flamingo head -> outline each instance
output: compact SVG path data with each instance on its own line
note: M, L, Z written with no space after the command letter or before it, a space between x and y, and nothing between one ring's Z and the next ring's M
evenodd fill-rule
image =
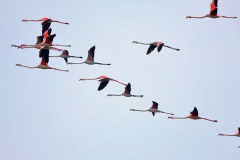
M223 134L219 134L218 136L223 136Z
M173 117L169 116L168 119L173 119Z

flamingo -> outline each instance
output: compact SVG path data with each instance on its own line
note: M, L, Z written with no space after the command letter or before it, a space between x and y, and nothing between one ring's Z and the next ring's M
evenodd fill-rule
M68 70L63 70L55 68L48 66L49 56L49 50L47 49L41 49L39 52L39 57L43 58L42 59L41 62L38 66L32 67L27 66L20 64L16 64L16 66L24 67L32 69L38 68L41 69L51 69L55 70L68 72Z
M79 79L79 81L90 80L99 80L100 84L98 88L98 91L100 91L106 87L109 82L110 81L114 81L123 85L127 85L123 83L114 79L104 76L99 76L101 77L93 78L83 78Z
M240 127L238 127L238 132L235 134L219 134L219 136L233 136L240 137Z
M150 45L148 49L146 54L148 55L149 54L157 47L158 52L160 52L163 46L177 51L180 51L180 49L174 48L166 45L162 42L159 41L151 43L144 43L136 41L131 42L133 43L146 45Z
M65 62L68 63L68 58L81 58L83 57L75 56L70 56L68 51L66 50L65 50L62 52L63 53L57 56L48 56L51 57L59 57L64 58Z
M88 50L88 57L87 58L84 62L80 63L74 63L70 62L67 64L85 64L83 63L90 65L98 64L99 65L112 65L110 64L102 63L94 62L94 58L95 50L96 47L94 46L92 47Z
M53 40L56 35L57 34L49 35L47 32L47 30L44 34L44 41L41 43L37 44L37 46L41 46L40 47L42 46L47 47L56 46L71 47L71 45L66 45L52 44ZM21 47L26 48L34 48L36 47L36 44L34 45L30 45L22 44Z
M106 96L119 96L132 97L143 97L143 95L132 95L131 92L131 85L129 82L125 88L125 89L124 93L120 94L121 95L113 94L109 94Z
M45 32L44 33L42 38L42 36L38 36L37 39L37 41L35 45L30 45L22 44L21 46L13 45L11 46L13 47L22 48L20 49L25 48L31 48L44 49L42 48L46 49L50 49L60 51L64 51L61 49L59 49L51 46L58 46L71 47L71 45L64 45L52 44L54 37L55 39L56 34L50 35L51 31L51 28L49 29Z
M160 110L158 110L158 103L154 101L152 101L153 104L152 104L151 108L147 109L149 110L142 110L130 109L130 111L134 111L147 112L151 112L154 117L155 115L155 113L161 113L173 115L175 114L171 113L164 112Z
M195 120L201 119L213 122L219 122L216 120L212 120L205 118L199 117L198 115L198 111L196 107L195 106L192 112L190 112L190 115L186 117L167 117L170 119L189 119L187 118Z
M41 21L42 27L42 35L47 29L48 31L49 26L50 28L51 22L54 22L64 24L68 24L66 25L70 24L66 22L63 22L55 20L50 19L45 17L45 18L40 19L36 20L27 20L25 19L21 21L24 22L30 22L28 21L36 22Z
M44 49L47 49L56 51L60 51L61 52L65 50L57 48L50 46L43 46L39 45L43 42L43 36L38 36L37 39L37 43L36 41L35 45L31 46L19 45L21 46L15 45L11 45L11 47L17 47L18 49L21 48L21 49L28 48ZM54 35L50 35L49 39L53 40L53 39L56 35L55 33Z
M218 0L212 0L211 4L210 5L210 13L204 16L198 16L200 17L194 16L188 16L185 18L195 18L200 19L209 17L207 18L232 18L234 19L238 17L221 16L220 16L216 13L218 13Z

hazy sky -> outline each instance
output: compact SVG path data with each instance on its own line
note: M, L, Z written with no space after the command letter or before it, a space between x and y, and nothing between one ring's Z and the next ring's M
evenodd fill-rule
M209 13L210 0L158 0L106 1L94 0L64 1L8 0L0 2L1 34L0 38L2 51L0 94L1 98L0 113L0 160L7 160L144 160L148 159L155 160L163 159L172 160L206 160L211 159L224 160L228 159L237 160L240 155L240 139L235 137L219 137L218 133L236 133L240 119L240 101L239 97L240 85L240 56L239 52L240 32L240 23L239 0L219 0L219 15L238 16L238 19L186 19L185 16L201 16ZM70 62L82 62L87 56L88 49L95 45L95 58L96 62L111 63L111 66L67 65L62 58L50 59L49 66L71 70L67 73L50 70L28 69L14 66L18 63L33 66L38 65L41 60L38 56L39 49L20 49L12 48L11 44L33 44L41 33L41 22L34 22L22 23L21 19L40 19L44 17L69 22L70 25L51 23L52 32L57 34L53 43L73 45L69 50L70 55L83 56L83 59L69 59ZM198 108L200 116L220 120L216 123L200 120L167 120L168 115L158 114L153 117L150 113L132 112L128 109L147 109L151 107L153 100L159 103L159 109L168 112L173 112L177 116L187 116L194 106ZM121 94L125 86L112 82L102 91L96 91L99 84L96 80L80 82L79 78L94 78L104 74L125 83L132 82L132 94L143 94L144 98L109 97L105 96L110 93ZM146 56L147 46L130 43L135 40L148 43L156 41L162 41L167 45L182 49L178 52L164 47L160 53L156 51ZM57 55L61 53L52 51L50 55Z

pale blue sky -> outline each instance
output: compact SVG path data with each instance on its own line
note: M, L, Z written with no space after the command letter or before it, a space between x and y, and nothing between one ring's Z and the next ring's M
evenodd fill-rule
M174 160L178 159L191 160L215 159L222 160L230 159L237 160L240 155L240 139L235 137L219 137L218 133L236 133L239 125L240 101L239 97L240 83L240 55L238 50L240 38L240 23L239 0L219 0L219 15L238 16L238 19L204 19L200 20L190 19L185 19L186 16L201 16L208 13L210 0L188 0L174 1L164 0L112 1L108 0L104 1L73 0L63 1L8 0L0 2L0 23L2 53L0 93L1 98L0 113L0 160L7 160L108 160L156 160L163 159ZM52 32L57 34L54 43L73 45L69 50L69 54L86 58L88 49L95 45L95 60L99 62L113 63L112 66L66 65L63 59L50 59L49 66L64 69L70 69L69 73L60 72L49 70L30 69L15 67L16 63L35 66L42 60L38 58L38 49L22 49L11 48L11 44L31 44L36 42L36 36L41 34L41 23L34 22L22 23L21 19L39 19L43 17L69 22L71 25L51 24ZM159 102L159 109L169 112L173 112L177 116L187 116L195 105L199 111L200 116L219 120L218 124L205 121L179 120L169 120L166 115L158 114L154 117L149 113L128 112L130 108L147 109L152 105L152 100ZM123 93L124 86L112 82L101 92L97 91L98 82L94 81L78 82L79 78L94 78L101 75L105 75L126 83L131 82L132 86L132 94L143 94L145 98L105 97L110 93ZM147 46L132 44L133 40L144 42L162 41L167 45L182 49L179 53L164 47L160 53L155 51L146 57ZM69 59L69 61L78 62L83 60ZM59 52L51 51L52 56Z

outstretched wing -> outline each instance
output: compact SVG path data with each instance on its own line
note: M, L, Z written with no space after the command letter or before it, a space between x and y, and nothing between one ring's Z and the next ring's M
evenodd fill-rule
M126 94L130 94L131 92L131 84L129 82L125 88L124 94L125 93Z
M149 54L157 47L157 45L154 41L154 43L151 43L148 49L146 54L148 55Z
M164 43L160 42L157 42L157 49L159 53L161 51L163 46L164 46Z
M106 79L102 79L98 88L98 91L100 91L106 87L109 82L109 79L107 77Z
M94 61L95 48L97 47L94 46L90 48L88 52L88 56L87 60L90 61Z
M198 116L198 111L196 107L194 107L193 111L189 113L193 116Z
M158 109L158 103L154 101L152 101L153 105L152 105L151 109Z
M36 44L39 44L43 42L43 36L39 36L38 35Z
M41 63L42 65L46 65L49 61L49 49L41 49L39 52L39 57L43 58L42 59Z
M218 10L217 6L218 8L218 0L212 0L212 3L210 5L210 15L217 15Z
M44 20L42 23L42 34L49 29L49 28L51 24L51 19L46 19L48 20Z
M55 39L56 34L52 34L54 35L50 35L48 38L48 39L52 44L54 37Z

